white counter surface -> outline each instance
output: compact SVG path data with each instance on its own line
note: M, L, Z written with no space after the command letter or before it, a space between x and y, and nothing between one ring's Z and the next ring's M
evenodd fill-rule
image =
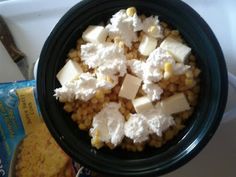
M72 0L0 0L0 13L6 21L13 35L17 46L26 54L30 67L39 56L42 46L50 32L63 14L79 0ZM236 175L235 169L236 153L236 118L221 124L215 135L210 142L198 156L182 167L177 170L166 175L163 177L235 177ZM213 30L221 45L227 64L228 70L232 73L236 75L236 19L236 1L232 0L183 0L191 6L203 17ZM19 80L23 78L15 64L10 59L2 44L0 42L0 82ZM231 92L230 98L228 102L228 109L236 106L235 92Z

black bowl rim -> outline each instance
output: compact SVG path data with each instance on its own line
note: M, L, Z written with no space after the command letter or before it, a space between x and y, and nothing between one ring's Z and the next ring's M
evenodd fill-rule
M212 44L212 46L218 59L219 67L221 75L221 83L220 87L221 93L219 100L220 104L217 111L215 116L214 123L206 132L207 136L203 137L196 147L189 153L183 157L177 159L178 163L171 164L167 167L163 169L159 170L159 174L163 174L174 170L183 165L189 161L199 153L206 145L214 134L218 127L220 123L223 114L227 99L228 89L228 79L226 65L222 51L220 46L213 32L206 22L202 18L197 12L184 2L180 1L176 2L175 0L169 0L169 3L177 3L183 10L187 10L196 20L198 20L199 25L207 35L209 40ZM39 91L41 84L43 81L40 76L43 71L40 66L44 62L42 58L43 58L47 50L49 44L53 37L56 32L55 28L56 29L60 27L70 16L75 10L81 8L85 5L89 3L93 2L93 0L83 0L71 8L60 20L56 25L44 45L40 56L38 72L37 77L37 86L39 103L42 115L47 115L46 110L43 105L43 101L42 98L43 94ZM71 152L69 147L63 142L55 129L49 119L45 117L44 119L51 133L60 145L69 155L73 157L73 153ZM101 169L95 164L88 164L85 159L81 156L80 162L93 170L114 175L124 175L129 176L132 174L117 174L105 169ZM132 175L143 176L155 174L156 170L141 173L137 172L137 173L133 172ZM100 0L105 2L106 0Z

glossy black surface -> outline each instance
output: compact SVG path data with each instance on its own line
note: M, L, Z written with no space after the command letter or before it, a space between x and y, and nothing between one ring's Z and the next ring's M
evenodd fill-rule
M37 80L37 89L41 111L45 121L51 133L63 149L78 162L94 170L105 173L120 176L136 176L159 175L169 172L184 164L192 158L203 148L213 135L219 124L223 113L226 102L228 86L227 73L224 58L220 47L215 37L209 27L197 13L187 5L180 1L172 0L89 0L85 0L75 6L65 14L55 27L45 43L41 53L38 69ZM53 97L54 89L60 86L56 78L56 74L65 63L66 55L71 48L74 47L78 38L88 25L105 22L119 9L135 6L139 13L143 13L147 15L159 15L160 19L169 23L179 30L198 59L198 64L202 71L201 78L201 92L198 106L187 126L174 140L164 146L160 149L147 148L142 152L133 153L124 151L120 149L111 150L104 148L98 151L93 149L90 144L90 138L87 133L79 131L76 125L63 110L61 104Z

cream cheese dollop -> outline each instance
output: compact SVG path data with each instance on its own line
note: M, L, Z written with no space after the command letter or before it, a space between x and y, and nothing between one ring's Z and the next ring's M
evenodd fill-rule
M79 78L80 79L74 80L72 81L67 83L61 87L56 89L55 89L54 93L55 92L54 96L62 102L70 102L74 100L79 99L85 101L87 101L94 96L97 90L102 88L107 89L111 87L111 84L102 80L97 80L95 76L93 74L89 73L82 73Z
M106 27L107 30L110 37L112 38L119 37L125 44L127 46L130 48L131 48L133 42L138 40L136 32L142 30L143 27L142 24L141 20L136 13L132 16L129 16L127 15L125 10L123 9L114 14L110 20L110 22Z
M124 126L125 120L122 114L119 112L120 104L113 102L111 102L105 107L97 114L94 116L92 124L92 128L90 130L90 135L93 137L97 136L96 139L97 137L99 141L107 143L111 143L115 146L117 146L122 140L124 136ZM98 136L97 134L96 132L98 132Z

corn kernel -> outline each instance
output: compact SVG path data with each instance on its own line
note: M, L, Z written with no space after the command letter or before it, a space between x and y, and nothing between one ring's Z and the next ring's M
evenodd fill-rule
M105 89L103 90L104 94L110 94L111 92L111 90L109 89Z
M169 91L171 92L175 92L176 90L176 86L174 84L170 84L169 87Z
M126 111L124 107L120 107L120 109L119 109L122 114L125 114Z
M197 77L198 77L201 72L201 70L197 68L194 70L194 76Z
M171 33L173 36L179 36L179 31L177 30L172 30Z
M133 107L132 103L130 101L126 103L126 108L129 110L131 110Z
M86 119L84 123L86 127L87 126L90 126L91 122L91 120L90 119Z
M124 53L126 54L128 52L129 48L128 47L124 45L123 50L124 48Z
M85 43L85 41L81 38L77 40L77 44L81 44L80 45Z
M146 17L143 13L141 16L140 14L140 18L142 21L146 19Z
M81 66L83 71L85 72L88 71L89 68L88 65L83 64L82 66Z
M130 111L126 110L124 114L126 118L127 117L130 115Z
M124 48L124 43L125 42L121 41L118 43L118 47L123 48Z
M72 120L75 121L77 120L77 116L76 113L73 113L71 116Z
M177 131L178 130L182 130L185 126L181 124L177 125L176 126Z
M156 33L157 31L157 27L153 25L149 27L147 32L151 35Z
M68 57L72 59L77 57L78 55L78 54L77 50L73 49L71 49L68 54Z
M91 139L91 142L92 146L93 146L98 149L99 149L104 145L103 142L102 142L96 137L95 137Z
M112 93L110 96L110 100L113 101L117 101L118 96L116 95L118 94Z
M98 149L100 149L104 144L104 143L100 141L99 136L99 131L97 130L95 131L95 135L91 140L91 144Z
M135 7L130 7L126 10L126 14L131 17L137 12Z
M111 150L115 148L115 146L111 143L106 143L106 144Z
M193 74L192 71L187 71L185 74L186 77L189 78L193 78Z
M165 89L167 87L168 83L166 82L159 82L158 86L159 85L162 89Z
M193 92L195 93L199 93L200 89L200 87L198 86L196 87L194 87Z
M136 147L135 146L131 146L130 150L131 148L131 151L136 152Z
M98 90L95 95L95 97L99 100L104 99L104 95L103 91L99 90Z
M109 36L106 40L106 42L112 42L112 40Z
M164 72L164 78L165 80L169 79L172 75L172 73L168 72Z
M86 116L88 113L87 109L85 109L81 111L81 114L84 116Z
M167 23L164 22L160 22L160 26L161 25L165 28L168 26Z
M189 78L185 79L185 85L188 86L194 86L194 80L192 79L187 79Z
M94 104L95 104L99 101L95 98L92 98L91 102Z
M191 54L189 57L190 62L191 61L195 61L196 60L195 56Z
M133 53L129 53L126 55L127 59L133 59L134 57Z
M86 130L86 128L87 128L85 124L79 124L79 128L82 130Z
M72 58L73 60L79 62L80 60L80 58L78 57L74 57L76 58Z
M156 147L157 148L162 146L162 142L161 141L157 141L154 145L154 147Z
M171 33L170 29L166 28L164 31L164 35L167 36Z
M117 36L115 37L114 38L114 43L118 44L121 40L121 38Z
M138 147L137 145L137 149L140 153L143 149L143 146L139 145Z
M126 117L125 115L125 120L128 121L130 117L130 115L129 113Z
M173 74L173 67L171 63L167 62L164 64L164 72L165 70L164 75L164 79L169 79Z
M189 118L190 115L188 111L186 111L182 113L182 118L185 119Z
M99 130L96 129L95 132L95 137L98 137L99 135Z
M170 130L169 130L165 132L165 139L168 140L172 139L174 137L174 133Z
M119 92L121 87L118 85L114 87L114 91L117 95Z
M164 71L167 72L172 73L173 71L173 67L171 63L167 62L164 64Z
M67 102L64 106L64 110L67 112L72 112L73 110L73 108L72 104L68 103Z
M106 76L105 80L108 82L113 83L113 81L111 77L110 76Z

